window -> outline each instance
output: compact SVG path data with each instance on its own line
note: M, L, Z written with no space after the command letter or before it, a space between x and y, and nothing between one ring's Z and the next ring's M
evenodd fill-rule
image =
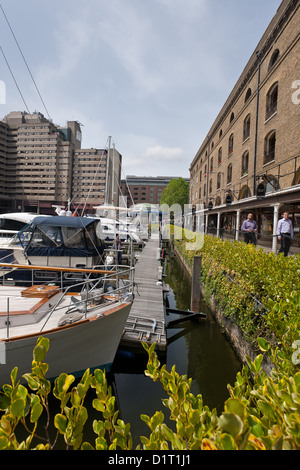
M251 197L251 192L248 186L246 185L242 187L239 194L239 200L244 199L250 197Z
M265 147L264 164L266 164L274 160L275 160L275 156L276 138L276 132L277 131L273 130L266 136L265 141Z
M230 123L234 120L235 116L233 112L232 113L230 117Z
M221 173L218 173L217 178L217 190L220 189L221 185Z
M268 193L276 191L280 189L280 187L279 182L277 178L271 175L268 175L266 187L266 193Z
M266 119L270 118L277 110L278 94L278 82L276 82L270 89L267 95L266 106Z
M222 160L222 146L219 150L218 155L218 165L221 164Z
M230 164L227 169L227 184L230 184L232 181L232 164Z
M243 133L243 140L245 140L250 137L250 132L251 118L250 114L245 118L244 122Z
M244 176L248 174L249 158L249 152L247 151L243 154L242 159L242 165L241 176Z
M234 134L230 134L232 135L229 137L228 152L228 156L229 155L233 152L234 138Z
M213 169L213 158L212 156L210 163L210 170L212 173Z
M213 185L212 180L211 178L209 185L209 191L210 195L212 192L212 183Z
M280 53L278 49L276 49L273 53L270 60L269 65L269 70L271 70L277 61L279 57Z
M249 88L246 93L245 98L245 103L249 100L252 94L252 92L251 88Z

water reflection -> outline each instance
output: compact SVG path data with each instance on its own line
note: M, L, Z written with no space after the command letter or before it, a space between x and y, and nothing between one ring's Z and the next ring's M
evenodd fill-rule
M192 392L203 396L204 403L211 408L217 408L218 412L222 412L224 403L228 397L227 383L234 384L237 372L241 369L240 363L219 326L214 319L210 311L202 300L200 310L206 314L206 319L190 325L183 331L173 329L168 331L169 340L174 335L183 335L175 341L170 341L168 348L167 363L168 368L176 363L176 370L181 374L185 374L192 379ZM176 307L181 310L190 310L191 284L190 278L175 257L168 264L165 281L172 287L169 298L170 307Z

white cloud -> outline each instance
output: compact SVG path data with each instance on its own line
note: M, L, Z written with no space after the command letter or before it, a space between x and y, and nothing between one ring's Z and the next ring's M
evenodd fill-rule
M48 84L57 84L60 80L71 78L72 74L80 64L83 58L84 54L88 52L88 48L91 38L91 32L86 21L80 18L67 19L61 27L54 32L54 41L51 46L57 53L52 53L45 57L46 61L42 63L38 72L38 80L44 87L46 83Z
M145 138L145 140L139 139L135 146L133 142L131 143L132 147L130 151L124 155L123 166L124 175L128 175L133 174L143 176L151 176L155 175L166 176L182 176L181 174L180 167L185 158L183 149L179 147L168 147L160 145L153 145L147 146L147 143L150 139ZM128 142L124 143L127 148L129 147Z
M173 147L165 147L157 145L157 146L147 148L143 155L143 157L161 161L172 161L180 159L183 155L184 153L183 149L182 149L178 147L171 148Z
M156 61L153 53L158 47L156 40L156 36L151 23L146 16L137 11L132 5L116 0L106 5L106 13L99 22L99 36L103 42L107 44L113 52L116 58L139 89L139 91L146 95L157 92L161 88L162 82L159 70L155 66Z
M169 9L171 14L178 16L187 21L192 22L198 21L201 16L205 13L207 9L208 1L206 0L154 0L159 4L163 5Z

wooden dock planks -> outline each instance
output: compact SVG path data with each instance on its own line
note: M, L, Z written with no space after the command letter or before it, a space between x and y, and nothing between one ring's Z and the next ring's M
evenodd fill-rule
M161 265L157 255L159 247L159 234L153 234L140 254L135 267L135 297L129 317L124 330L120 345L132 347L140 347L142 342L146 342L149 344L156 343L156 350L165 350L167 346L167 340L165 328L165 324L163 298L163 284L158 282L158 270Z

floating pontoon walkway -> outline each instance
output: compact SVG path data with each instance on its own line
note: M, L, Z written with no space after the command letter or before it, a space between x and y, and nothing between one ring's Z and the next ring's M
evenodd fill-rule
M141 346L141 341L149 344L156 343L156 349L162 351L166 350L167 346L167 339L165 325L163 298L163 287L162 282L159 282L159 269L161 265L157 255L159 247L159 234L153 234L146 244L143 250L139 255L135 268L135 288L134 290L135 296L131 311L127 321L121 341L120 346L132 347L133 348Z

